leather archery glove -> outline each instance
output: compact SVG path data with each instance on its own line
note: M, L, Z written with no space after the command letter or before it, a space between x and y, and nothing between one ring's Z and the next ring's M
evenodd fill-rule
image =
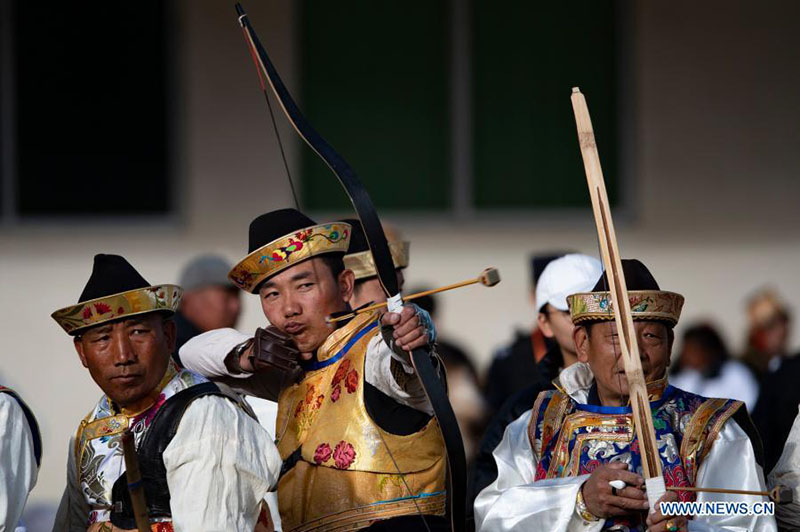
M255 331L250 359L251 364L257 372L266 370L279 373L284 375L284 382L298 382L305 371L299 365L301 355L291 337L272 325L265 329L259 328Z

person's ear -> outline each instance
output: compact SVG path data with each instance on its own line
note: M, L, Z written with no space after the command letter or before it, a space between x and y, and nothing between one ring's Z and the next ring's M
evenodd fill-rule
M176 344L177 330L176 324L173 319L169 318L162 321L162 327L167 343L170 355L174 352Z
M337 282L341 296L344 301L349 303L353 297L355 281L354 271L345 268L339 275Z
M554 333L551 326L549 321L548 316L545 312L539 312L537 318L538 327L544 336L548 338L554 338Z
M578 361L585 363L589 363L590 337L587 328L584 326L576 326L573 331L573 338L575 345Z
M76 336L74 339L74 346L81 362L84 368L88 368L88 366L83 344L82 343L82 337Z

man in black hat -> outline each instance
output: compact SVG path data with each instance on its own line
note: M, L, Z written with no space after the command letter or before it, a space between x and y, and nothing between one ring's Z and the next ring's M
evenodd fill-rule
M253 338L230 329L208 332L189 341L179 353L185 366L251 394L278 401L277 442L284 463L278 487L279 509L284 530L337 529L383 529L422 530L444 528L446 459L441 434L424 391L409 361L410 349L429 348L433 330L425 325L412 305L405 306L401 313L365 312L334 328L327 317L349 310L356 277L343 263L353 228L345 222L318 224L295 209L283 209L257 217L250 225L249 255L233 268L229 277L242 289L258 295L265 315L272 327L257 330Z
M0 530L16 530L29 494L36 484L42 449L39 428L33 413L14 390L0 385Z
M572 294L567 299L574 328L573 335L579 362L561 371L555 390L542 392L531 409L509 426L494 453L499 477L479 494L474 506L478 530L611 530L687 531L687 515L663 516L658 508L648 515L649 504L644 489L640 452L628 399L628 383L621 364L614 313L604 273L591 292ZM760 443L742 402L727 399L708 399L667 385L667 370L674 337L672 330L678 320L684 297L661 289L642 262L624 260L623 267L643 370L648 390L665 483L669 487L711 487L761 491L765 489L759 454ZM774 517L767 515L696 515L693 522L714 530L775 530ZM668 491L661 501L764 502L764 497Z
M177 368L171 360L175 339L175 323L171 320L181 296L180 286L165 284L152 286L120 255L96 255L92 274L77 304L54 312L52 317L72 338L81 362L105 394L84 419L69 446L67 484L53 530L74 531L126 530L135 528L121 440L128 429L134 436L149 517L154 530L253 530L258 522L267 519L260 502L276 481L281 461L268 433L240 407L235 396L223 394L217 386L201 376Z

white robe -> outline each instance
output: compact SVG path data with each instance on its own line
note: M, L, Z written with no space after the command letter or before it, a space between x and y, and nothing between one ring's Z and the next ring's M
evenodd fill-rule
M770 489L777 485L781 485L792 489L792 503L776 505L776 515L779 525L787 530L800 530L800 413L795 419L785 445L784 450L777 464L769 475L769 485Z
M577 492L590 475L534 481L536 466L528 434L528 427L532 414L529 410L507 427L502 440L493 453L498 470L498 478L480 493L474 503L476 530L483 531L537 530L557 532L600 531L605 521L587 522L580 518L575 510ZM725 424L704 461L699 468L696 485L701 486L763 491L765 484L761 467L757 465L751 443L744 431L730 418ZM748 531L771 532L777 530L774 517L737 516L703 517L699 516L689 521L689 531ZM586 403L591 380L575 374L583 369L580 363L562 372L562 381L571 397L580 403ZM753 502L766 499L761 497L721 494L697 493L697 502L717 501Z
M260 512L260 504L265 495L276 485L281 467L281 459L269 433L231 401L219 396L206 396L194 400L187 409L171 441L163 453L171 499L172 522L176 532L253 531ZM55 521L54 532L86 532L89 508L80 488L76 465L73 438L69 445L66 488Z
M0 393L0 453L0 531L14 531L22 515L29 493L36 483L38 472L34 451L33 438L28 422L22 408L16 400L9 393Z
M225 328L206 332L191 339L180 348L180 359L186 369L211 379L220 378L234 378L243 380L243 388L239 388L227 381L236 391L261 396L257 393L260 374L231 374L225 365L225 359L232 349L253 337L230 328ZM399 403L432 415L433 410L419 379L407 379L404 387L399 385L391 374L390 365L392 359L399 361L402 365L405 372L410 375L414 372L413 367L409 362L397 356L386 344L379 333L368 342L364 376L366 381ZM256 386L247 387L246 382Z

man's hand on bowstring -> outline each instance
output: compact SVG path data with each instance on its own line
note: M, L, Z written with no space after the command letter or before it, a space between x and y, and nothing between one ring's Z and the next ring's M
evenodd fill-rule
M246 344L239 346L233 350L226 361L226 365L235 372L242 373L251 373L265 371L274 372L284 375L284 382L297 382L303 374L303 370L300 366L301 354L291 337L274 326L269 326L265 329L261 328L256 329L253 339Z
M409 351L420 348L428 348L435 342L436 332L429 313L414 304L405 304L400 313L385 312L381 318L382 331L384 339L394 352L402 357L407 358Z
M621 462L614 462L600 466L594 470L582 487L583 500L589 512L599 518L604 518L629 514L648 509L649 505L644 490L644 479L639 475L628 471L628 464ZM615 490L616 494L612 493L612 488L609 482L613 480L621 480L626 483L626 488Z
M660 502L677 502L679 499L677 493L673 491L667 491L659 500L656 506L655 512L648 515L646 522L648 532L683 532L688 530L688 518L685 516L666 516L661 513Z

